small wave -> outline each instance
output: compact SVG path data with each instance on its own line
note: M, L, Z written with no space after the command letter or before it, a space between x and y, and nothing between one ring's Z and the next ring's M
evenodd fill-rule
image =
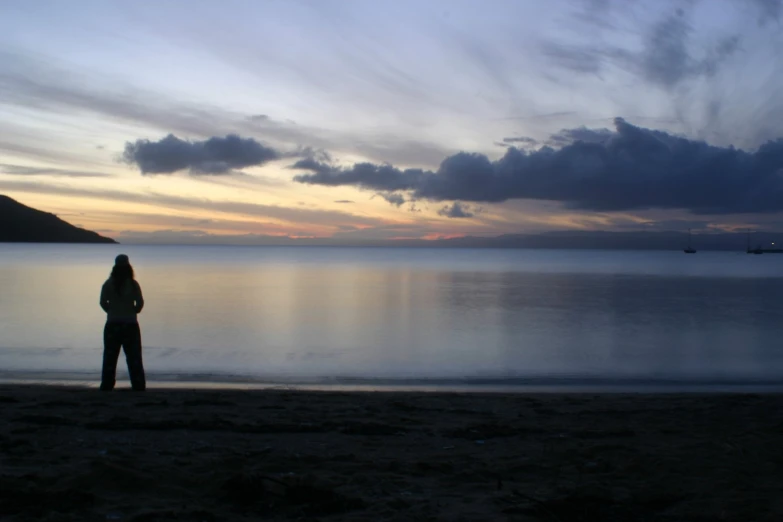
M527 393L538 392L599 393L609 392L636 393L724 392L783 392L783 379L762 379L717 377L577 376L539 376L439 378L390 378L343 376L320 377L268 376L204 372L179 373L147 372L150 387L173 388L229 388L266 389L270 388L367 391L374 390L419 391L494 391ZM95 387L100 379L100 372L47 371L0 371L0 382L7 383L71 385ZM125 377L121 371L118 377L121 384Z

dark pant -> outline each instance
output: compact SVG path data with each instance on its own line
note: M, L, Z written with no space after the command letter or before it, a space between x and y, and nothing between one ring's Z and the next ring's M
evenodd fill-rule
M100 389L106 391L112 390L115 386L116 370L120 349L124 350L132 387L136 391L145 391L146 385L142 358L141 335L138 323L106 323L104 330L104 350L103 357L102 378Z

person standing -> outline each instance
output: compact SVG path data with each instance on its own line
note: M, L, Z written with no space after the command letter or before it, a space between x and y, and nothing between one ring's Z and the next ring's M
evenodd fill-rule
M146 385L142 356L141 335L137 315L142 311L144 304L141 287L134 277L134 272L127 255L121 254L115 258L115 263L110 276L101 288L100 306L107 314L107 320L104 329L104 347L100 391L112 391L116 381L116 368L120 351L124 350L133 391L145 391Z

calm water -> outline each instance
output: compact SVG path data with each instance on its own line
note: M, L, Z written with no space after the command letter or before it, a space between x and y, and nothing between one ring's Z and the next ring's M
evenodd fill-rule
M321 248L191 247L48 245L0 245L0 369L4 375L81 375L91 379L99 371L104 315L98 305L99 292L117 252L129 253L148 304L140 317L146 366L150 377L224 380L239 376L265 381L319 381L335 379L407 379L503 382L609 379L762 380L783 382L783 256L730 253L631 252ZM119 376L126 376L122 359Z

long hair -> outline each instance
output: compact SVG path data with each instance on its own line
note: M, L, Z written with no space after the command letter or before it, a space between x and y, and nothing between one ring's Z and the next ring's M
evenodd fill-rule
M122 293L122 289L127 281L134 279L134 272L132 266L129 264L120 264L114 266L110 276L115 290L118 294Z

